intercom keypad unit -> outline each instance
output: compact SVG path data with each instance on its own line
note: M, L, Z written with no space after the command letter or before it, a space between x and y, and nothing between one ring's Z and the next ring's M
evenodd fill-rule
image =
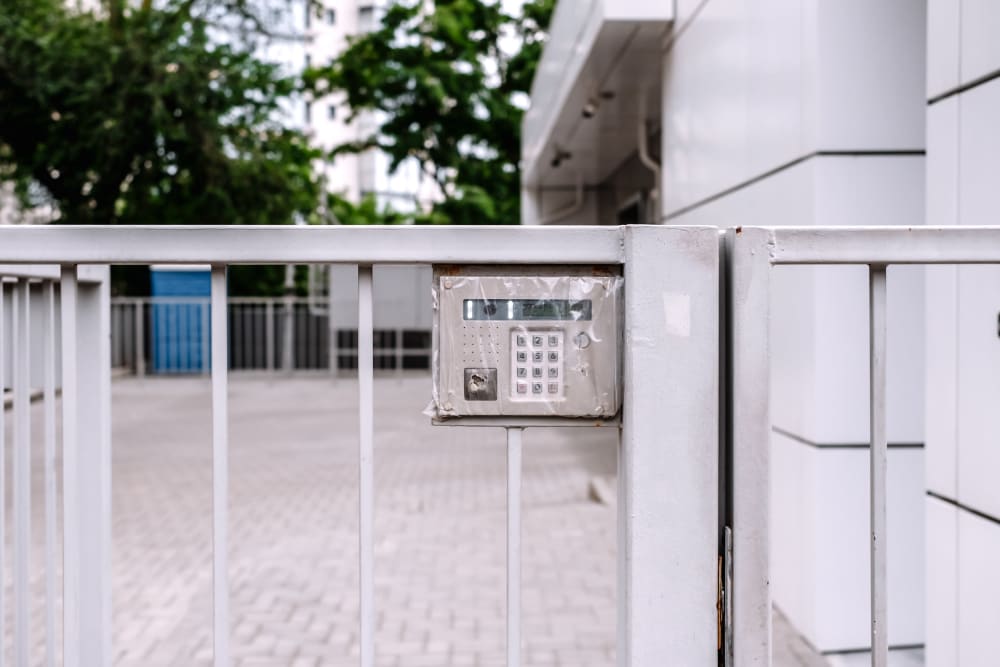
M468 416L537 416L609 418L618 414L621 397L620 361L622 278L613 267L558 267L434 267L435 310L434 333L434 414L440 418Z

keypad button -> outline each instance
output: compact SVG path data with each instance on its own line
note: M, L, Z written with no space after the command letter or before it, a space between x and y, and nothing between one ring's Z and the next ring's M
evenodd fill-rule
M537 352L533 352L533 361L537 363L539 363L543 362L544 358L544 354L540 351L535 351Z
M521 363L527 362L528 357L526 351L518 351L517 354L517 361Z
M557 351L549 351L548 356L548 361L551 362L558 362L559 358L559 355Z
M532 386L532 392L535 394L541 394L543 390L543 384L541 383L533 383Z
M548 370L548 377L551 378L558 378L559 374L558 372L558 368L554 367L550 367Z
M517 377L522 378L526 378L527 376L527 368L525 367L518 367L517 370Z
M533 377L536 378L541 378L543 375L543 369L540 367L535 367L532 369L533 373Z
M559 344L559 337L555 335L548 335L548 345L551 347L557 347Z
M534 335L532 338L532 347L541 347L543 344L543 336L538 335Z
M526 394L527 392L527 383L523 383L519 382L516 387L517 387L517 393L520 394Z
M558 394L559 390L559 384L557 383L549 383L548 386L548 392L551 394Z
M527 342L527 337L523 335L517 335L516 338L516 343L518 347L522 347L526 346Z

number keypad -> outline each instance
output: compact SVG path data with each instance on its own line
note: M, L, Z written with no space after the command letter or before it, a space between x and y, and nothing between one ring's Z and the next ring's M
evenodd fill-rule
M564 336L562 331L528 331L520 330L511 332L510 345L511 357L510 382L512 398L519 400L546 401L563 398L565 389L563 382Z

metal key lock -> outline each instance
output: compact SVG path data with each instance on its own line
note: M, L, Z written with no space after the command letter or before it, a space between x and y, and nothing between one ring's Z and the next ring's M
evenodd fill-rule
M621 345L622 279L615 267L441 267L434 268L435 317L434 326L434 357L435 413L438 418L477 416L612 418L618 413L621 399L620 349Z

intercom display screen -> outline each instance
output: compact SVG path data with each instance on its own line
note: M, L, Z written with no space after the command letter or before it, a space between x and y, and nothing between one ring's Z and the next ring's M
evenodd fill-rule
M467 299L463 301L464 320L504 320L537 321L541 320L556 321L591 321L593 306L591 300L541 299Z

